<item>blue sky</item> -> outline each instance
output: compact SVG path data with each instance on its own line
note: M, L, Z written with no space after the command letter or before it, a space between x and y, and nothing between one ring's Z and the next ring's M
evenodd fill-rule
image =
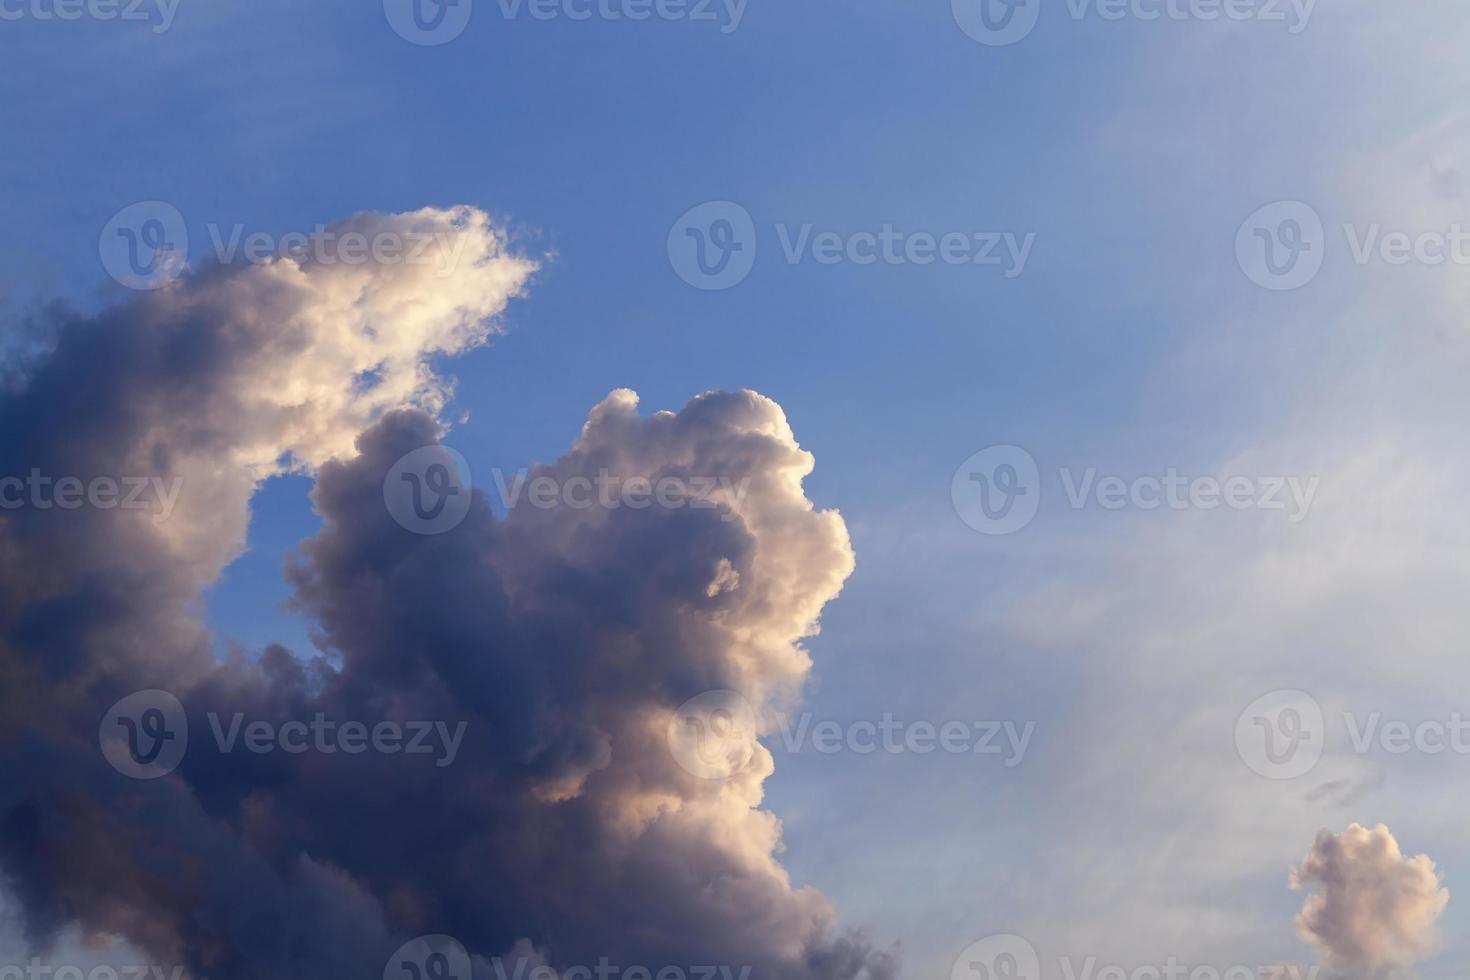
M97 236L114 212L138 201L166 200L186 218L193 262L203 261L211 223L279 235L359 212L470 204L497 216L544 265L492 344L444 365L457 379L452 442L478 475L558 457L610 389L636 389L645 412L678 408L703 390L753 388L778 401L816 465L806 493L819 507L839 509L851 530L858 570L825 614L806 705L817 718L985 718L1037 723L1026 760L775 752L766 805L784 819L791 876L832 896L845 921L902 946L906 976L940 980L962 948L989 933L1018 932L1052 955L1091 953L1120 964L1312 962L1291 921L1302 902L1285 884L1318 829L1387 822L1407 853L1433 856L1453 896L1470 863L1458 795L1470 758L1354 755L1335 739L1320 771L1284 784L1256 777L1235 754L1235 716L1264 691L1301 688L1334 710L1436 719L1465 706L1463 580L1470 515L1462 501L1466 268L1352 263L1342 224L1428 233L1467 219L1466 11L1448 0L1393 11L1355 0L1321 4L1296 35L1282 22L1071 18L1065 3L1043 0L1037 29L1012 46L980 45L959 28L948 0L750 2L736 30L713 23L506 18L494 0L477 0L463 35L438 47L406 43L376 3L183 0L167 32L148 24L26 19L0 25L0 125L11 151L0 158L0 313L13 324L41 297L93 308L125 295L100 263ZM310 645L308 624L283 606L285 554L316 529L305 476L275 479L255 498L250 547L207 598L219 643ZM1314 509L1297 524L1277 512L1069 508L1059 472L1318 477ZM809 223L814 231L1035 234L1019 276L989 266L786 262L781 236ZM1236 230L1255 209L1283 199L1309 203L1327 227L1323 273L1295 292L1263 290L1236 263ZM1018 534L976 534L955 511L950 480L965 459L993 444L1024 447L1042 473L1041 512ZM699 291L675 274L666 241L679 215L708 200L739 203L756 227L755 268L731 289ZM1470 962L1464 907L1452 899L1424 978L1459 976Z

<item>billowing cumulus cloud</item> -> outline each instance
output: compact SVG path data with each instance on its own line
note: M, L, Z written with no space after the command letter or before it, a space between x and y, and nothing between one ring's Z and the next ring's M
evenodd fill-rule
M1302 936L1318 947L1327 965L1349 978L1376 978L1399 974L1434 952L1438 945L1436 924L1450 897L1441 885L1433 862L1425 855L1405 857L1389 829L1381 824L1369 829L1355 823L1339 834L1321 831L1304 861L1291 871L1291 887L1310 892L1296 921Z
M616 390L597 405L568 453L533 473L562 487L579 478L709 488L703 506L517 506L497 517L477 489L465 520L449 534L412 534L384 507L383 482L398 459L445 436L437 416L451 389L429 360L483 343L534 270L479 211L460 209L353 218L343 228L446 235L460 257L453 265L328 264L300 258L203 271L94 317L59 316L50 353L0 394L0 473L149 477L179 489L169 514L94 508L0 510L0 861L37 945L70 928L120 937L156 958L214 978L380 976L389 950L414 934L451 933L479 959L532 948L554 969L582 964L751 966L756 977L886 977L893 962L859 936L833 936L834 911L816 890L794 886L778 862L780 823L759 805L772 759L751 733L723 779L689 771L669 748L678 706L712 689L734 693L763 728L796 698L811 664L802 644L854 566L846 530L838 514L815 509L801 487L812 466L775 402L751 392L702 394L678 412L639 413L634 393ZM313 472L321 531L301 547L287 570L301 607L318 621L320 652L270 650L219 661L200 617L200 594L242 548L252 492L270 474ZM452 761L407 755L222 751L213 732L237 714L274 723L431 721L456 735ZM97 750L98 721L117 698L147 687L173 691L188 711L191 740L178 771L141 782L117 774Z

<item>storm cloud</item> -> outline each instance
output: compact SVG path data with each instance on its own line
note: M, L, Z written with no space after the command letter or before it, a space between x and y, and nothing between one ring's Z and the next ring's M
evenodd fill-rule
M415 934L450 933L477 956L477 975L499 954L532 947L554 968L606 959L628 966L750 965L756 977L887 977L894 962L861 936L834 936L834 911L819 892L793 885L778 861L780 823L759 805L772 758L754 738L798 698L811 661L802 644L854 566L842 518L815 508L801 488L813 465L777 404L753 392L702 394L678 412L639 413L633 392L616 390L596 405L568 453L535 472L550 479L714 480L710 507L516 507L499 517L476 489L465 519L448 534L414 534L384 506L383 483L399 459L446 437L439 415L453 388L430 363L484 343L536 270L480 212L465 208L355 217L338 228L450 236L460 259L447 275L435 266L323 263L299 257L203 270L94 316L48 313L49 351L0 392L0 474L177 479L180 495L169 516L102 508L0 510L0 863L38 948L68 928L121 937L156 959L207 977L380 977L390 950ZM297 604L318 623L318 651L267 650L217 659L200 597L244 547L253 492L281 472L311 472L321 529L289 563ZM279 726L323 717L372 725L425 719L465 733L451 766L404 755L223 751L209 736L213 719L241 714ZM192 739L177 772L145 782L116 773L97 748L98 721L120 697L157 687L184 703ZM668 744L679 705L716 689L749 704L755 723L722 779L688 771Z

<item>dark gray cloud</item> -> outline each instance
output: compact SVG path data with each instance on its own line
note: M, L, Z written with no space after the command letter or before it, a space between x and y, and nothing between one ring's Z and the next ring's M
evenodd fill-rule
M574 478L715 480L714 507L518 507L498 518L477 490L466 519L450 533L420 536L398 524L383 503L383 481L400 457L444 437L436 415L450 388L426 363L482 342L535 266L512 255L481 213L462 210L353 218L353 228L405 228L461 236L464 259L447 278L434 268L326 266L299 260L202 272L94 317L55 315L52 352L0 395L0 474L155 477L180 489L168 513L94 508L0 510L0 863L38 945L70 926L120 936L157 959L209 977L380 977L388 951L417 933L451 933L481 959L533 947L553 969L600 960L642 966L749 965L758 977L887 977L893 960L859 936L833 937L834 911L817 891L793 886L776 859L781 827L759 804L772 757L754 738L797 694L811 663L801 644L854 565L842 518L813 508L800 483L811 467L776 403L750 392L703 394L679 412L639 416L632 392L615 391L596 407L569 453L535 473L563 484ZM320 651L278 649L218 661L200 617L200 596L242 548L252 492L266 476L292 469L314 472L322 531L303 545L287 570L300 606L320 625ZM430 720L464 733L451 766L408 755L220 751L211 728L235 714L270 722ZM143 782L116 773L97 748L98 721L118 698L148 687L176 693L189 713L190 747L176 773ZM713 689L737 692L758 719L723 778L705 778L680 765L668 742L678 706Z

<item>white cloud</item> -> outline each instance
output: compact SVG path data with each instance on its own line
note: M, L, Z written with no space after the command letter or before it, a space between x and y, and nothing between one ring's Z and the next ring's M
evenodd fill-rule
M1439 943L1436 924L1449 899L1449 892L1442 888L1433 862L1425 855L1406 858L1386 826L1380 824L1370 830L1355 823L1339 834L1321 831L1304 861L1291 872L1292 888L1311 891L1296 921L1302 936L1318 947L1327 963L1350 978L1378 978L1405 970L1437 950Z

